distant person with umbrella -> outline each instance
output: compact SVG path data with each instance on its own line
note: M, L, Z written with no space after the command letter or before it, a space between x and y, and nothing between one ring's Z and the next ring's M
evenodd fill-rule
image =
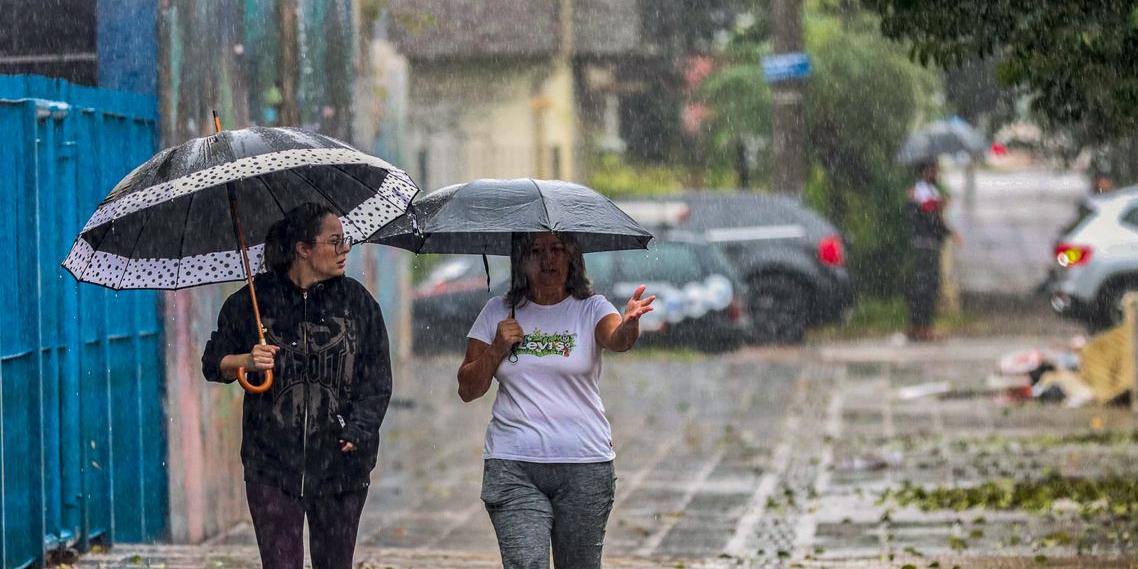
M954 116L947 119L934 121L910 134L896 154L897 163L909 166L916 166L919 172L924 165L931 162L935 163L941 155L948 155L958 158L965 156L970 157L966 169L963 195L965 209L971 211L975 198L976 183L975 178L975 165L991 147L985 136L959 117Z
M907 289L907 299L909 315L909 339L916 341L931 341L936 339L933 327L937 300L939 296L941 276L941 253L944 240L955 235L944 220L944 210L947 200L938 186L938 166L934 160L917 165L918 179L907 191L905 214L908 223L910 252L912 263Z
M392 380L387 334L379 305L361 283L344 275L346 257L353 244L333 210L321 204L305 203L292 209L269 229L263 254L269 271L254 278L267 342L261 342L248 317L253 308L248 286L234 293L225 301L202 359L203 374L209 381L232 382L245 370L275 373L273 387L262 394L246 394L244 401L241 458L244 467L247 499L264 568L302 568L304 558L303 527L307 516L314 568L351 569L357 530L378 453L379 431L391 396Z
M898 163L915 167L918 177L916 183L908 189L905 210L909 232L909 242L912 264L907 284L907 301L909 312L909 339L916 341L931 341L937 338L932 328L942 280L941 267L944 240L951 237L958 244L960 239L945 224L944 211L948 199L939 186L937 160L941 155L962 156L967 155L970 159L965 175L964 205L970 211L975 197L975 163L990 148L986 138L960 117L951 117L945 120L933 121L909 135L895 157Z
M505 569L547 567L551 544L555 568L600 568L605 528L613 503L615 490L614 453L610 427L599 392L603 350L624 351L631 349L639 337L639 319L651 309L655 296L642 297L646 287L639 286L628 301L622 316L605 297L594 293L587 276L581 249L572 235L553 233L518 233L512 239L510 288L506 295L489 300L471 328L465 357L458 372L459 396L468 403L485 395L496 377L499 386L485 440L482 497L496 532Z

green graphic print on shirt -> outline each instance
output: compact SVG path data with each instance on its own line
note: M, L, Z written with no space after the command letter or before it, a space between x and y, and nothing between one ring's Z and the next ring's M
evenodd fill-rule
M552 356L558 356L569 357L575 345L576 334L566 331L559 333L544 333L539 329L535 329L533 333L525 335L517 350L517 355L531 355L539 357Z

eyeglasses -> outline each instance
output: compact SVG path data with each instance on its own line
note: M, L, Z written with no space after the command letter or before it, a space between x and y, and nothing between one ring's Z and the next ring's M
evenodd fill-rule
M325 241L314 240L314 243L325 243L334 247L336 253L346 252L346 251L350 250L354 243L353 239L351 237L343 236L335 236Z

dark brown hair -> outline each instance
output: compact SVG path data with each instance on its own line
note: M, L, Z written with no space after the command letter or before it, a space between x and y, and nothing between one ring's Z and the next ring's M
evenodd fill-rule
M530 290L530 284L523 267L528 258L534 241L535 233L514 233L511 240L511 284L505 298L507 305L515 307L527 301ZM578 299L586 299L594 294L591 283L587 276L582 251L576 239L569 233L553 233L565 248L569 258L569 264L565 287L570 295Z
M284 217L273 224L268 231L265 239L264 262L270 270L280 273L286 273L296 259L296 243L301 242L312 244L319 233L325 216L335 214L331 208L323 204L309 202L300 205L287 212Z

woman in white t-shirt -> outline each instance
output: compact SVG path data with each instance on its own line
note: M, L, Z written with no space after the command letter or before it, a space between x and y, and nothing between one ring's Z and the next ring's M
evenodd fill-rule
M584 258L574 239L565 233L514 234L511 255L511 287L505 297L493 297L484 307L469 332L466 356L458 371L459 395L466 403L485 395L496 377L499 386L485 440L482 497L496 532L505 569L547 567L551 545L556 568L600 568L605 527L615 494L614 453L610 429L599 394L602 350L627 351L639 337L639 318L651 310L655 295L642 299L645 287L638 287L628 302L623 317L605 297L594 294L585 272Z

